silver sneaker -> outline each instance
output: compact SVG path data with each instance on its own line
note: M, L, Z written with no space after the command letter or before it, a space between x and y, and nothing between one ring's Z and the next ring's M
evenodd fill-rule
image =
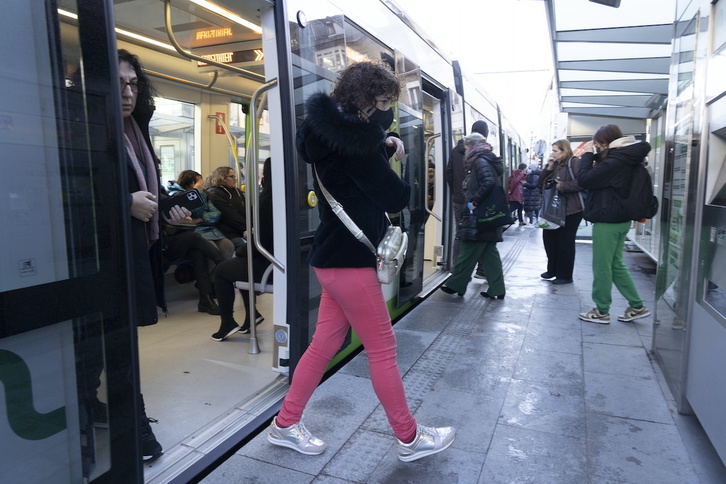
M445 427L437 428L418 425L416 435L413 442L406 444L396 438L396 444L399 460L406 462L414 461L423 457L438 453L446 449L453 443L456 433L456 429L452 427Z
M275 417L271 424L267 439L271 444L289 448L306 455L318 455L323 453L327 449L327 444L323 441L315 437L309 432L301 421L287 428L282 428L277 426Z

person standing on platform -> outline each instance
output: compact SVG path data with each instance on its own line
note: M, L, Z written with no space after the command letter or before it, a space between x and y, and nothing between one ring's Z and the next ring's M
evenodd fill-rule
M375 246L380 242L389 224L386 212L398 212L409 204L411 189L390 167L389 158L394 154L399 161L405 154L403 143L396 134L387 132L395 117L390 104L399 97L400 81L385 63L363 61L351 65L342 72L331 94L315 93L305 103L307 117L297 132L296 146L303 160L313 165L320 220L309 255L309 261L322 287L318 317L312 341L297 365L290 388L268 432L268 441L274 445L286 447L307 455L319 455L327 449L327 443L309 433L302 421L303 411L323 376L329 362L342 346L349 329L354 329L368 356L372 385L393 430L399 460L409 462L443 451L453 443L456 431L451 427L426 427L417 423L409 408L396 359L396 340L385 299L376 274L376 258L368 248L355 237L333 212L320 188L321 183L339 203Z
M620 322L629 322L649 316L650 312L644 303L623 260L624 241L633 223L623 209L619 200L628 195L633 167L643 162L651 149L648 142L637 142L633 136L625 136L617 125L604 125L597 130L592 141L585 145L581 168L577 176L578 185L588 190L584 218L593 223L592 236L592 268L593 274L592 297L596 307L585 313L580 313L579 318L584 321L605 324L610 322L609 308L612 302L612 288L613 284L630 304L625 313L617 318ZM594 154L593 146L598 149L598 153Z
M537 220L542 202L542 189L539 183L541 172L535 163L530 164L523 188L523 199L524 197L523 209L528 219L528 223L527 226L532 227L534 226Z
M577 231L583 217L583 200L581 195L582 189L578 184L576 177L580 168L580 158L574 157L569 141L562 139L553 143L550 157L539 179L539 183L543 185L549 178L554 177L557 190L565 196L566 202L565 226L552 230L543 230L543 241L548 260L546 272L541 274L542 279L552 280L552 284L558 285L572 283L575 257Z
M451 276L441 288L445 293L463 296L471 279L472 272L477 261L483 261L489 286L487 290L480 293L483 297L501 299L505 298L505 289L501 259L495 244L502 241L503 227L488 230L477 231L476 240L462 240L460 251ZM483 203L489 194L497 185L501 185L501 176L503 172L503 161L492 152L492 148L478 132L465 138L466 153L465 158L465 167L468 175L463 184L466 202L466 209L473 212L479 204Z
M522 211L523 209L523 186L525 182L526 172L525 174L526 164L521 163L515 171L509 176L507 184L507 198L511 212L517 212L517 217L520 226L526 225L523 219Z
M461 187L465 177L464 161L464 157L466 149L464 145L464 138L462 137L451 151L447 165L445 175L451 194L455 225L458 230L465 208L466 202L463 191ZM473 123L471 129L471 133L480 133L485 139L488 135L488 124L484 121L480 120ZM461 240L457 235L453 243L452 256L452 260L456 261L461 244ZM483 263L479 262L475 277L479 279L484 279Z

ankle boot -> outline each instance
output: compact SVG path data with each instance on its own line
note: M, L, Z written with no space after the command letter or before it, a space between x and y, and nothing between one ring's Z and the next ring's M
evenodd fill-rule
M211 315L221 315L220 309L215 300L209 295L205 295L200 297L198 307L198 312L205 312Z
M151 428L150 422L156 423L156 420L148 417L145 412L145 407L142 394L140 396L141 416L140 426L141 424L142 450L142 458L144 462L151 462L159 458L163 453L162 447L156 438Z
M250 317L248 312L245 319L240 331L243 334L248 334L250 331ZM257 326L264 322L265 318L258 313L260 312L255 311L256 315L255 326Z

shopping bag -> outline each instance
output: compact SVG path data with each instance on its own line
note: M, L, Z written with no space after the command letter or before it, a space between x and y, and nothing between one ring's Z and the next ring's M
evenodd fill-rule
M565 225L566 211L566 196L557 190L555 183L548 183L543 192L543 202L539 217L542 223L547 222L556 225L551 227L543 226L540 228L558 228Z
M504 225L511 225L513 221L506 195L502 186L496 185L489 193L485 200L481 204L476 207L477 225L479 231L485 231L495 229Z

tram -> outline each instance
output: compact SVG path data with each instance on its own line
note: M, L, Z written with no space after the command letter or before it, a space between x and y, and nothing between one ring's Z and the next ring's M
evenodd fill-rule
M439 286L448 275L454 229L444 171L450 150L474 121L484 120L490 125L489 141L511 171L524 159L524 143L494 101L393 2L385 0L133 0L48 0L40 2L9 0L0 19L0 49L4 61L0 71L0 148L8 196L3 197L2 276L0 286L0 373L5 397L0 404L2 481L13 482L189 482L259 429L277 412L296 365L314 333L320 288L306 261L318 219L312 174L294 150L295 131L304 119L303 101L314 92L328 91L338 72L354 61L374 59L390 63L405 86L395 107L397 129L406 146L406 157L392 166L413 188L409 207L390 217L408 233L409 249L399 278L383 290L394 320ZM248 335L236 335L221 343L210 340L220 318L197 311L193 285L176 283L173 263L166 276L169 311L155 326L135 328L130 312L134 283L129 261L128 216L116 50L122 47L139 57L157 92L150 136L159 159L163 186L187 168L207 176L219 165L236 169L253 218L261 161L271 157L275 242L268 248L272 279L257 291L257 305L265 321ZM148 414L159 421L152 427L165 452L154 464L142 465L140 457L137 402L139 392L143 393ZM104 426L90 418L82 396L90 384L107 410ZM360 348L354 333L330 367ZM102 363L101 381L89 381L87 367Z

